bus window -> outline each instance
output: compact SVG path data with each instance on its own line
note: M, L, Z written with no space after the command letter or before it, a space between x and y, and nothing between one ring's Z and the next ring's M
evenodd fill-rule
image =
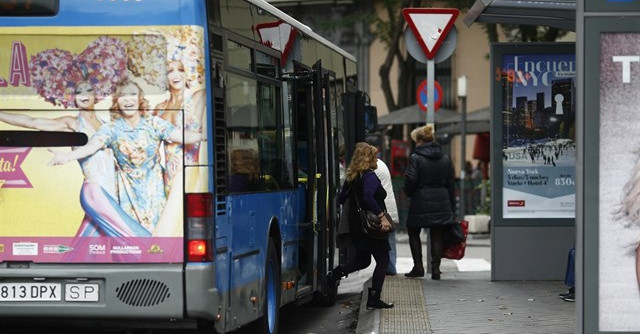
M283 149L283 172L290 177L288 179L283 177L283 181L282 188L293 188L295 178L297 173L294 173L294 157L293 153L294 141L295 139L293 133L293 110L287 102L284 107L282 126L283 125L284 144ZM286 96L289 96L289 92L287 92ZM287 87L289 86L283 86L283 89Z
M234 41L229 40L227 43L228 54L228 58L229 66L239 69L247 71L252 71L252 62L251 49Z
M259 168L252 163L249 167L244 165L254 156L257 161L259 149L258 138L258 110L256 100L257 92L256 81L233 73L227 73L227 121L227 138L229 157L229 192L243 192L259 190Z
M282 147L282 129L277 124L280 108L280 90L274 86L263 83L259 83L258 109L260 122L259 127L258 143L260 148L261 174L265 190L275 190L280 188L280 184L283 179L290 177L282 175L282 170L281 166L282 160L280 154Z
M56 15L59 9L59 0L41 0L19 1L13 1L4 1L0 2L0 16L52 16Z
M276 78L276 79L280 77L280 69L279 62L278 58L272 56L262 52L258 51L256 53L256 70L257 74L272 78Z

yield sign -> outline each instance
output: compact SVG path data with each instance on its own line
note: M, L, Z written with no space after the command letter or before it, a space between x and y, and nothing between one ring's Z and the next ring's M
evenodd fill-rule
M459 13L458 9L432 8L405 8L402 12L404 17L419 43L428 59L433 59L438 49L444 41L447 34L453 25Z

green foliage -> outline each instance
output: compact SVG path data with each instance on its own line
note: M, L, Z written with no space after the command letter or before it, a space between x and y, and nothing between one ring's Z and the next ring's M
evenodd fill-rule
M552 27L525 25L503 24L501 25L506 32L510 42L531 42L554 41L567 35L568 31Z

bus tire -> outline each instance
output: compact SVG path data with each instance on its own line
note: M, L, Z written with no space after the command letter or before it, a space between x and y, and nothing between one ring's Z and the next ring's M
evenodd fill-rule
M266 255L264 287L265 295L262 309L263 313L262 317L257 321L258 327L257 333L272 334L278 333L279 329L280 298L281 294L280 267L280 260L273 239L269 237Z

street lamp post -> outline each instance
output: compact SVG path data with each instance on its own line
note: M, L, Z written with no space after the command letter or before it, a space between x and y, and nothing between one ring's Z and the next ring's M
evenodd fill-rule
M466 89L467 84L466 81L466 76L464 75L457 78L457 95L461 102L461 146L460 179L460 210L459 219L464 220L465 212L465 189L466 169L465 171L466 163L466 94L467 96Z

